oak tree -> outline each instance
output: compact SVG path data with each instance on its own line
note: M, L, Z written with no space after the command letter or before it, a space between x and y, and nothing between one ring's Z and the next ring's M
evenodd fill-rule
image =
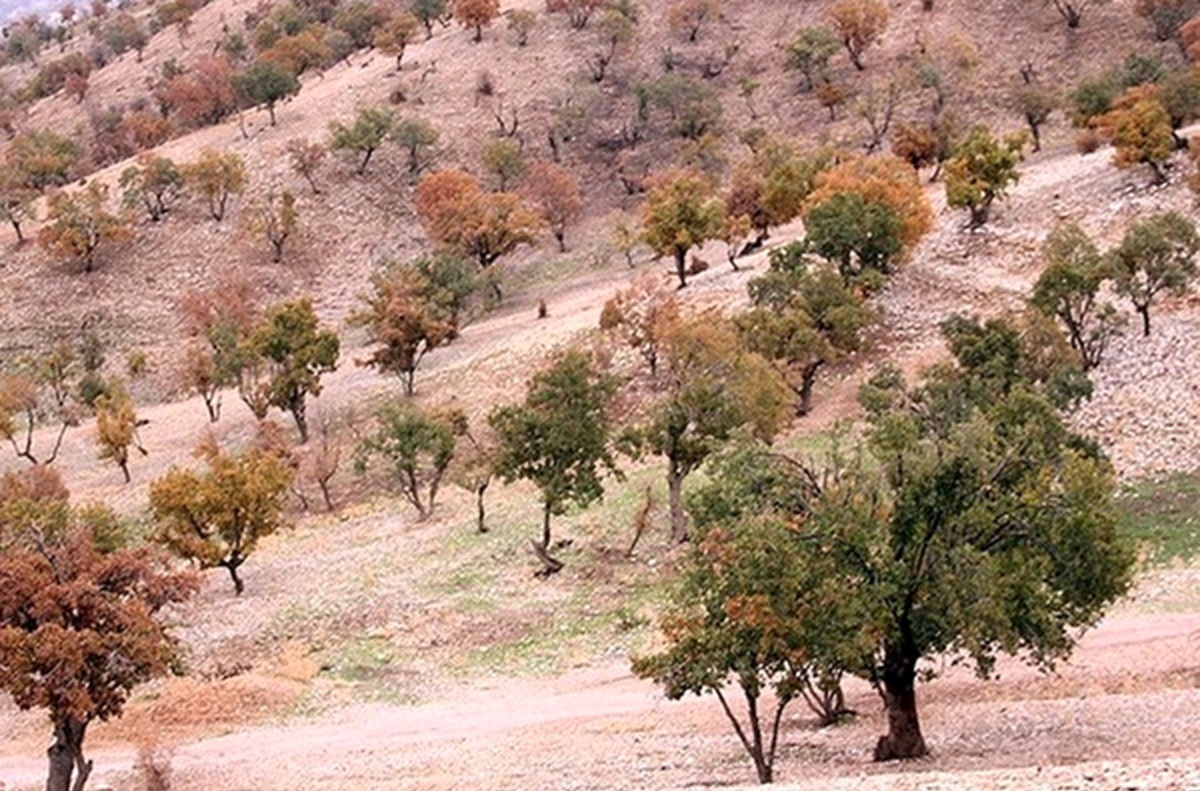
M291 414L298 430L301 445L308 441L308 426L306 416L307 398L319 396L321 391L320 376L336 369L340 345L338 335L332 330L321 329L310 299L306 297L297 301L279 303L270 308L242 344L244 356L258 365L247 364L242 370L239 384L244 400L278 408Z
M536 208L558 243L560 252L566 252L565 234L567 226L582 218L583 206L578 181L564 169L550 163L536 162L529 169L521 190L531 204Z
M360 442L356 451L355 466L360 473L365 472L374 460L383 465L401 494L417 511L419 520L426 520L433 512L440 485L454 457L457 438L465 429L465 418L461 413L450 411L424 410L409 401L402 401L385 405L376 414L377 430Z
M319 143L310 141L306 138L294 138L287 141L286 148L292 170L305 179L315 195L321 193L316 183L315 177L327 153L326 147Z
M724 208L711 183L694 171L680 171L659 177L649 191L641 211L642 238L649 247L657 253L673 257L676 273L681 289L687 285L687 254L693 248L720 236L725 218Z
M362 107L357 111L353 122L348 125L338 121L330 121L329 128L331 136L330 149L336 151L345 150L361 157L355 171L359 175L363 175L372 156L389 137L395 125L394 113L386 107Z
M136 164L127 168L121 173L119 184L122 190L122 202L127 209L143 208L151 222L161 221L170 210L177 199L184 185L184 172L169 158L148 154L144 154L138 157Z
M302 86L294 73L273 61L260 59L244 71L234 76L234 86L247 105L265 107L268 112L271 127L276 125L275 107L278 103L298 94Z
M150 509L156 524L154 540L178 556L196 563L202 568L225 568L229 573L237 595L244 593L244 581L238 572L262 539L291 525L284 512L294 470L273 452L253 448L236 455L226 452L210 439L197 450L208 468L202 472L174 467L151 484L149 492Z
M489 25L500 13L500 0L455 0L452 7L452 13L456 21L464 27L474 30L473 41L477 43L482 41L483 27Z
M209 213L213 220L220 222L225 216L230 198L242 194L246 186L246 175L244 159L234 152L205 149L195 162L184 167L184 175L185 183L205 200Z
M118 718L135 686L168 673L175 663L175 643L155 615L168 604L185 600L196 588L192 575L174 571L150 550L112 547L111 527L116 518L102 509L70 509L61 500L26 502L24 519L8 508L0 519L0 680L0 686L20 709L46 709L53 728L55 741L48 751L47 791L80 791L94 768L82 749L91 724Z
M540 540L531 542L547 576L561 570L562 562L551 555L551 516L565 514L569 506L585 507L603 497L603 474L618 472L609 446L610 432L609 404L616 386L611 378L599 372L589 355L577 350L569 350L557 356L549 366L531 378L523 404L499 407L489 415L488 422L495 431L498 443L494 463L495 474L505 482L528 480L540 490L542 501L542 528Z
M1178 296L1184 294L1198 273L1196 257L1200 249L1200 237L1193 222L1174 211L1151 216L1128 227L1119 246L1109 253L1114 292L1131 302L1142 321L1143 335L1150 336L1150 308L1158 296L1164 292Z
M947 203L953 207L969 209L971 214L969 225L974 229L987 223L993 202L1005 197L1009 186L1019 180L1018 167L1026 138L1023 133L1010 135L998 140L985 125L976 125L955 149L954 156L946 163L945 180Z
M866 49L880 38L887 28L889 17L887 6L880 0L838 0L829 9L829 23L840 39L856 69L864 71L865 67L862 61L862 56Z
M91 273L95 267L100 249L131 240L135 234L127 218L107 210L108 188L103 182L92 181L80 192L58 191L49 196L46 224L39 230L38 241L43 247L53 254L83 263L84 272Z

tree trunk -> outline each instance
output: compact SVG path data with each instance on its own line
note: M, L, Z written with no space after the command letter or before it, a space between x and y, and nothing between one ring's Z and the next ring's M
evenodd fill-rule
M300 436L299 444L303 445L308 443L309 433L306 412L306 404L302 395L298 400L294 401L290 410L292 414Z
M270 126L274 127L276 125L275 106L273 102L267 104Z
M475 25L475 34L473 39L474 43L478 43L482 41L482 25Z
M536 576L548 577L563 569L563 563L549 554L551 535L550 529L551 511L551 506L548 501L544 503L542 541L530 541L535 554L543 564L543 568Z
M686 275L687 277L686 261L687 249L675 248L674 254L677 276L680 282L679 288L684 288L687 284Z
M1143 337L1149 337L1151 333L1151 326L1149 309L1149 305L1136 306L1136 309L1142 320Z
M558 244L559 252L563 253L567 252L567 248L565 244L565 231L560 228L556 228L553 232Z
M990 213L990 201L986 201L982 203L971 207L971 214L970 227L974 229L982 227L987 223Z
M55 742L47 751L49 763L46 791L82 791L92 769L92 762L84 759L82 749L87 723L69 719L65 722L55 725Z
M879 738L873 760L882 761L916 758L926 755L928 751L921 733L918 717L915 690L915 671L916 657L895 656L900 650L890 645L885 651L885 660L882 678L883 693L888 717L888 734Z
M824 360L820 360L805 367L802 373L801 385L798 392L799 398L799 403L797 409L797 416L804 416L810 413L811 409L812 393L816 377L820 369L824 364Z
M16 219L10 218L10 222L15 232L18 246L22 245L25 240L22 230L20 221Z
M688 538L688 532L687 515L682 503L682 486L686 474L679 467L678 463L673 459L668 459L668 471L669 509L673 543L678 544L686 542Z
M125 484L131 483L131 475L129 470L127 461L123 460L118 460L118 465L123 475Z
M242 595L244 591L244 582L238 573L238 569L241 562L235 559L227 563L223 564L227 569L230 575L235 588L235 595L238 596Z
M490 480L480 484L475 488L477 512L477 531L481 534L488 532L486 524L485 495L490 484Z
M356 172L359 175L364 175L369 162L375 149L368 149L366 152Z
M1033 147L1032 151L1036 153L1041 151L1040 132L1040 124L1028 120L1028 124L1033 138Z

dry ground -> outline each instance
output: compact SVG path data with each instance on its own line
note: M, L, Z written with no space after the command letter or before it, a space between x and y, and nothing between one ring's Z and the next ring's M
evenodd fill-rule
M472 535L470 503L449 490L439 517L419 526L398 503L370 494L337 514L306 517L295 531L267 542L246 567L248 595L236 600L215 571L200 597L175 614L192 677L140 689L124 721L97 727L89 739L101 783L132 791L135 745L151 734L174 751L176 791L265 791L269 789L671 788L744 783L752 773L713 700L667 703L651 685L628 676L628 657L653 641L654 589L675 559L653 536L632 561L619 557L642 488L661 476L638 468L603 508L563 520L568 571L548 582L534 581L525 543L536 513L520 486L497 493L490 535ZM1085 639L1073 662L1051 677L1005 661L999 680L983 685L955 666L920 693L932 758L901 766L873 767L868 754L883 721L873 692L855 684L850 696L861 717L843 728L815 730L799 708L787 724L779 777L815 788L1187 788L1200 786L1196 632L1200 625L1199 571L1183 568L1144 575L1134 598ZM378 179L356 180L330 167L331 195L306 204L316 222L302 254L285 268L265 267L234 224L212 226L192 208L146 234L135 254L84 279L44 265L34 250L4 251L0 296L4 348L19 347L51 325L70 325L80 305L104 312L124 346L150 349L164 383L179 342L171 305L181 290L210 282L220 266L249 268L271 296L312 291L331 321L344 317L376 262L422 248L396 164L383 158ZM1177 173L1171 187L1147 192L1139 174L1113 170L1107 150L1078 158L1061 126L1050 134L1051 150L1029 158L1013 196L983 233L963 234L960 215L939 205L939 225L885 294L887 325L866 362L891 361L912 372L942 355L935 324L955 309L990 314L1016 306L1037 273L1036 246L1057 220L1072 217L1110 244L1128 220L1165 207L1195 211ZM408 70L397 77L386 57L362 57L307 81L300 99L281 109L278 130L253 117L249 142L230 123L171 143L164 151L184 161L212 144L245 152L260 184L288 178L277 154L289 136L323 134L325 122L404 83L438 119L455 156L467 160L490 112L467 101L478 70L491 67L513 96L545 96L544 75L576 68L570 38L556 27L523 63L497 28L478 49L457 29L413 49ZM417 381L421 400L456 401L475 414L515 397L539 358L594 328L602 302L632 274L605 252L603 223L594 216L574 236L575 254L563 260L538 254L521 259L513 296L502 309L467 328L459 342L430 356ZM1098 395L1078 419L1098 431L1124 474L1194 468L1200 446L1200 306L1186 301L1164 307L1152 340L1124 339L1098 373ZM134 485L122 486L117 470L94 463L90 425L69 432L61 466L78 501L102 499L135 517L144 509L146 484L173 464L183 464L207 426L198 400L145 406L147 457L134 459ZM1024 41L1045 62L1057 58L1058 17L1026 13L1026 4L958 3L929 22L905 7L883 50L896 55L923 26L948 38L964 18L991 20L974 38L1011 53ZM35 788L44 774L45 719L0 705L0 789ZM1126 3L1099 4L1057 64L1071 80L1090 62L1078 49L1113 55L1142 34L1129 28ZM347 361L361 354L350 335L347 360L319 400L323 409L365 408L396 386ZM787 129L849 140L850 121L816 134L816 109L775 74L758 101ZM854 392L865 368L845 368L826 380L797 440L856 412ZM732 19L751 40L814 20L817 9L773 3L747 6ZM110 101L176 49L169 32L152 43L144 66L127 59L97 81L97 101ZM686 290L689 302L729 306L741 300L746 277L717 266ZM973 89L986 113L996 113L1008 67L990 60ZM206 7L193 35L203 37L250 4L220 0ZM218 432L229 439L248 436L253 422L231 394ZM606 176L588 198L593 215L628 202ZM71 107L46 104L34 120L61 120ZM436 63L439 79L422 88L419 75ZM544 296L552 318L538 322L534 306ZM364 496L345 475L338 494ZM703 257L724 260L716 246Z

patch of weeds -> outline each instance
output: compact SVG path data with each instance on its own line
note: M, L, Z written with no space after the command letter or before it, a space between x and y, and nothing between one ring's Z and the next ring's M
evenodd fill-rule
M1193 472L1138 479L1123 487L1116 500L1120 526L1124 533L1136 542L1146 564L1150 566L1166 566L1178 561L1189 562L1200 553L1200 473Z
M327 651L321 661L321 671L343 681L357 683L375 680L386 674L396 660L396 650L389 639L378 637L366 637L358 640L349 641Z

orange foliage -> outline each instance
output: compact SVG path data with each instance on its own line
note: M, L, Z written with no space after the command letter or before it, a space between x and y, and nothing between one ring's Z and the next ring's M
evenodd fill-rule
M559 244L560 251L565 253L565 226L579 219L582 214L582 203L578 181L563 169L550 163L539 162L531 166L527 174L523 191L531 202L537 207L542 218L548 225Z
M818 178L817 186L806 203L806 211L837 194L846 192L857 193L867 203L878 202L887 205L895 212L901 223L900 235L906 250L911 249L933 226L933 213L915 172L907 163L892 154L872 157L854 157L828 170Z
M418 216L427 234L436 242L477 260L484 269L522 244L532 244L541 225L541 219L525 206L517 195L510 193L484 193L473 177L458 170L445 170L427 175L417 186L415 201Z

